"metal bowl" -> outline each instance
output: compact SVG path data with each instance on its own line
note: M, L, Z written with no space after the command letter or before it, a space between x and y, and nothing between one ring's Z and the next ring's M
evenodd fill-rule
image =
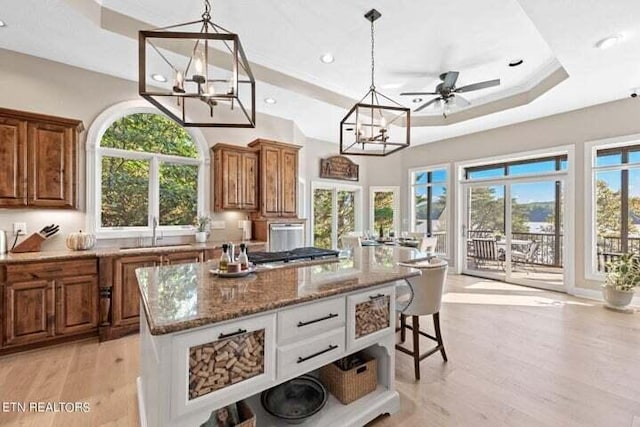
M304 375L265 391L261 395L261 403L265 410L270 414L290 424L298 424L303 422L309 417L321 410L327 402L328 396L327 390L321 382L312 376Z

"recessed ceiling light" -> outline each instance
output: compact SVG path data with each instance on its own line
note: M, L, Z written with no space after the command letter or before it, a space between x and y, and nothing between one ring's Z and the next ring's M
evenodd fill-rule
M595 47L599 48L600 49L606 49L611 47L621 41L623 37L621 34L615 34L610 36L609 36L602 39L597 42L596 41Z
M5 27L8 25L4 22L6 21L0 20L0 29L1 27Z
M510 67L515 67L519 66L523 64L524 60L520 58L512 60L508 63L509 68Z
M155 73L157 74L152 74L151 77L154 80L158 82L167 82L167 78L160 74Z
M321 62L328 64L333 63L335 60L334 56L330 53L324 53L320 58Z
M274 98L268 97L264 99L264 102L268 104L272 104L271 105L278 103L277 102Z
M421 98L417 97L419 98L415 98L411 101L414 103L418 103L423 101L423 98Z

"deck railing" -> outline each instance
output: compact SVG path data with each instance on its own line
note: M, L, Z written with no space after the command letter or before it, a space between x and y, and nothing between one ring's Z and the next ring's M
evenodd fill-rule
M532 256L524 261L522 260L518 261L528 264L558 267L562 267L563 253L562 234L558 235L554 233L513 232L512 235L512 240L524 240L532 243L536 242L538 246ZM469 230L468 235L467 254L468 258L474 258L472 238L490 238L494 237L503 238L501 232L490 230ZM518 249L523 252L528 251L528 246L523 248Z

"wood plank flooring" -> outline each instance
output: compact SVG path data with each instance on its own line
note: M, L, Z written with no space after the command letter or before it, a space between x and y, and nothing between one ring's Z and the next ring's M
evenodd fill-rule
M422 362L422 381L414 382L411 357L396 353L396 385L401 397L401 411L392 417L382 417L369 424L374 427L399 426L603 426L640 427L640 313L628 314L606 310L597 302L579 299L560 294L470 277L450 275L441 320L449 362L444 364L438 354ZM138 337L132 336L100 344L92 340L0 358L0 402L18 401L89 402L90 412L84 414L45 413L3 413L0 404L0 426L138 426L135 382L138 366ZM430 329L431 321L425 318L421 323ZM426 340L420 344L427 349L432 343Z

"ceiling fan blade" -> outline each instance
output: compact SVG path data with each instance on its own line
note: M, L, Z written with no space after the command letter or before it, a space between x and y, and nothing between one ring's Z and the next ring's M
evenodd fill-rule
M402 96L413 96L432 95L439 95L438 93L432 92L403 92L399 94Z
M451 71L447 72L443 81L443 88L447 88L450 89L454 87L459 75L459 72L455 71Z
M426 108L427 107L441 100L441 98L435 98L431 100L414 110L414 112L419 112Z
M454 97L455 106L463 108L468 106L471 105L470 101L469 101L460 95L456 94Z
M455 90L456 93L461 93L473 91L492 87L500 85L500 79L494 79L496 80L491 80L472 84L460 87Z

